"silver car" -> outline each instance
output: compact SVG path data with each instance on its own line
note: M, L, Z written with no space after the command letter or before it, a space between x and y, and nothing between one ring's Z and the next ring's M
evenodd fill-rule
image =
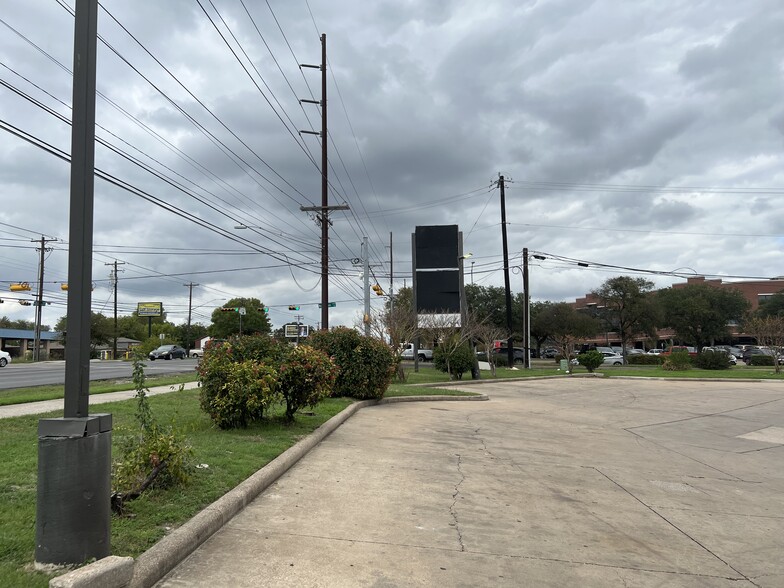
M9 353L5 351L0 350L0 367L4 367L9 363L12 361Z

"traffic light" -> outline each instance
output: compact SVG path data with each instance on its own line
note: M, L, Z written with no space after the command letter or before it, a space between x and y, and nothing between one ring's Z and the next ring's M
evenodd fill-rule
M263 306L256 309L260 312L268 313L270 308Z
M27 300L21 300L20 299L19 304L25 306L30 306L31 304L31 302Z
M372 290L379 296L383 296L384 294L382 287L377 283L372 286Z
M288 309L292 311L296 311L300 310L300 306L296 305L292 305L288 306Z
M12 283L10 286L10 291L14 292L23 291L27 291L31 290L30 284L26 282L23 282L19 283Z
M223 312L237 312L238 310L238 308L226 307L222 307L220 310Z

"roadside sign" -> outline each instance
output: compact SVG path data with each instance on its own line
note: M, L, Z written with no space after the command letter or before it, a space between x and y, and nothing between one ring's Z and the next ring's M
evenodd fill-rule
M336 303L334 302L329 302L327 306L330 308L336 307ZM322 304L320 303L318 303L318 308L322 308Z
M240 315L246 315L246 308L244 307L239 307L238 311Z
M137 315L140 317L158 317L162 316L162 302L138 302L137 305Z
M308 336L309 329L308 325L286 324L284 326L284 336L287 338L303 338Z

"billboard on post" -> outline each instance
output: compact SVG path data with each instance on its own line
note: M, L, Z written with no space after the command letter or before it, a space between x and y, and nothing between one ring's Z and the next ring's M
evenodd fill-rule
M162 302L138 302L137 305L137 316L142 317L158 317L162 316L163 312L162 307Z
M460 250L458 225L438 225L436 226L417 226L413 237L414 293L417 315L448 314L459 315L461 310L460 297L460 276L459 263Z

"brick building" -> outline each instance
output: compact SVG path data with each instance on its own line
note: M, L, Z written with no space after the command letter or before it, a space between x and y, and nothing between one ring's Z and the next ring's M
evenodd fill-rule
M704 284L712 287L739 290L751 305L751 311L756 310L762 302L779 292L784 291L784 279L757 280L738 282L725 282L721 279L707 279L702 276L688 277L686 283L672 284L672 288L680 288L694 284ZM577 310L601 308L601 302L599 298L590 293L585 296L576 299L573 305ZM611 331L603 333L587 342L598 345L620 345L620 339L619 334ZM733 341L720 342L715 343L754 343L753 338L741 332L736 325L731 325L730 329ZM660 347L673 343L674 332L669 329L659 329L656 346ZM648 347L651 342L642 337L636 337L635 342L635 347Z

